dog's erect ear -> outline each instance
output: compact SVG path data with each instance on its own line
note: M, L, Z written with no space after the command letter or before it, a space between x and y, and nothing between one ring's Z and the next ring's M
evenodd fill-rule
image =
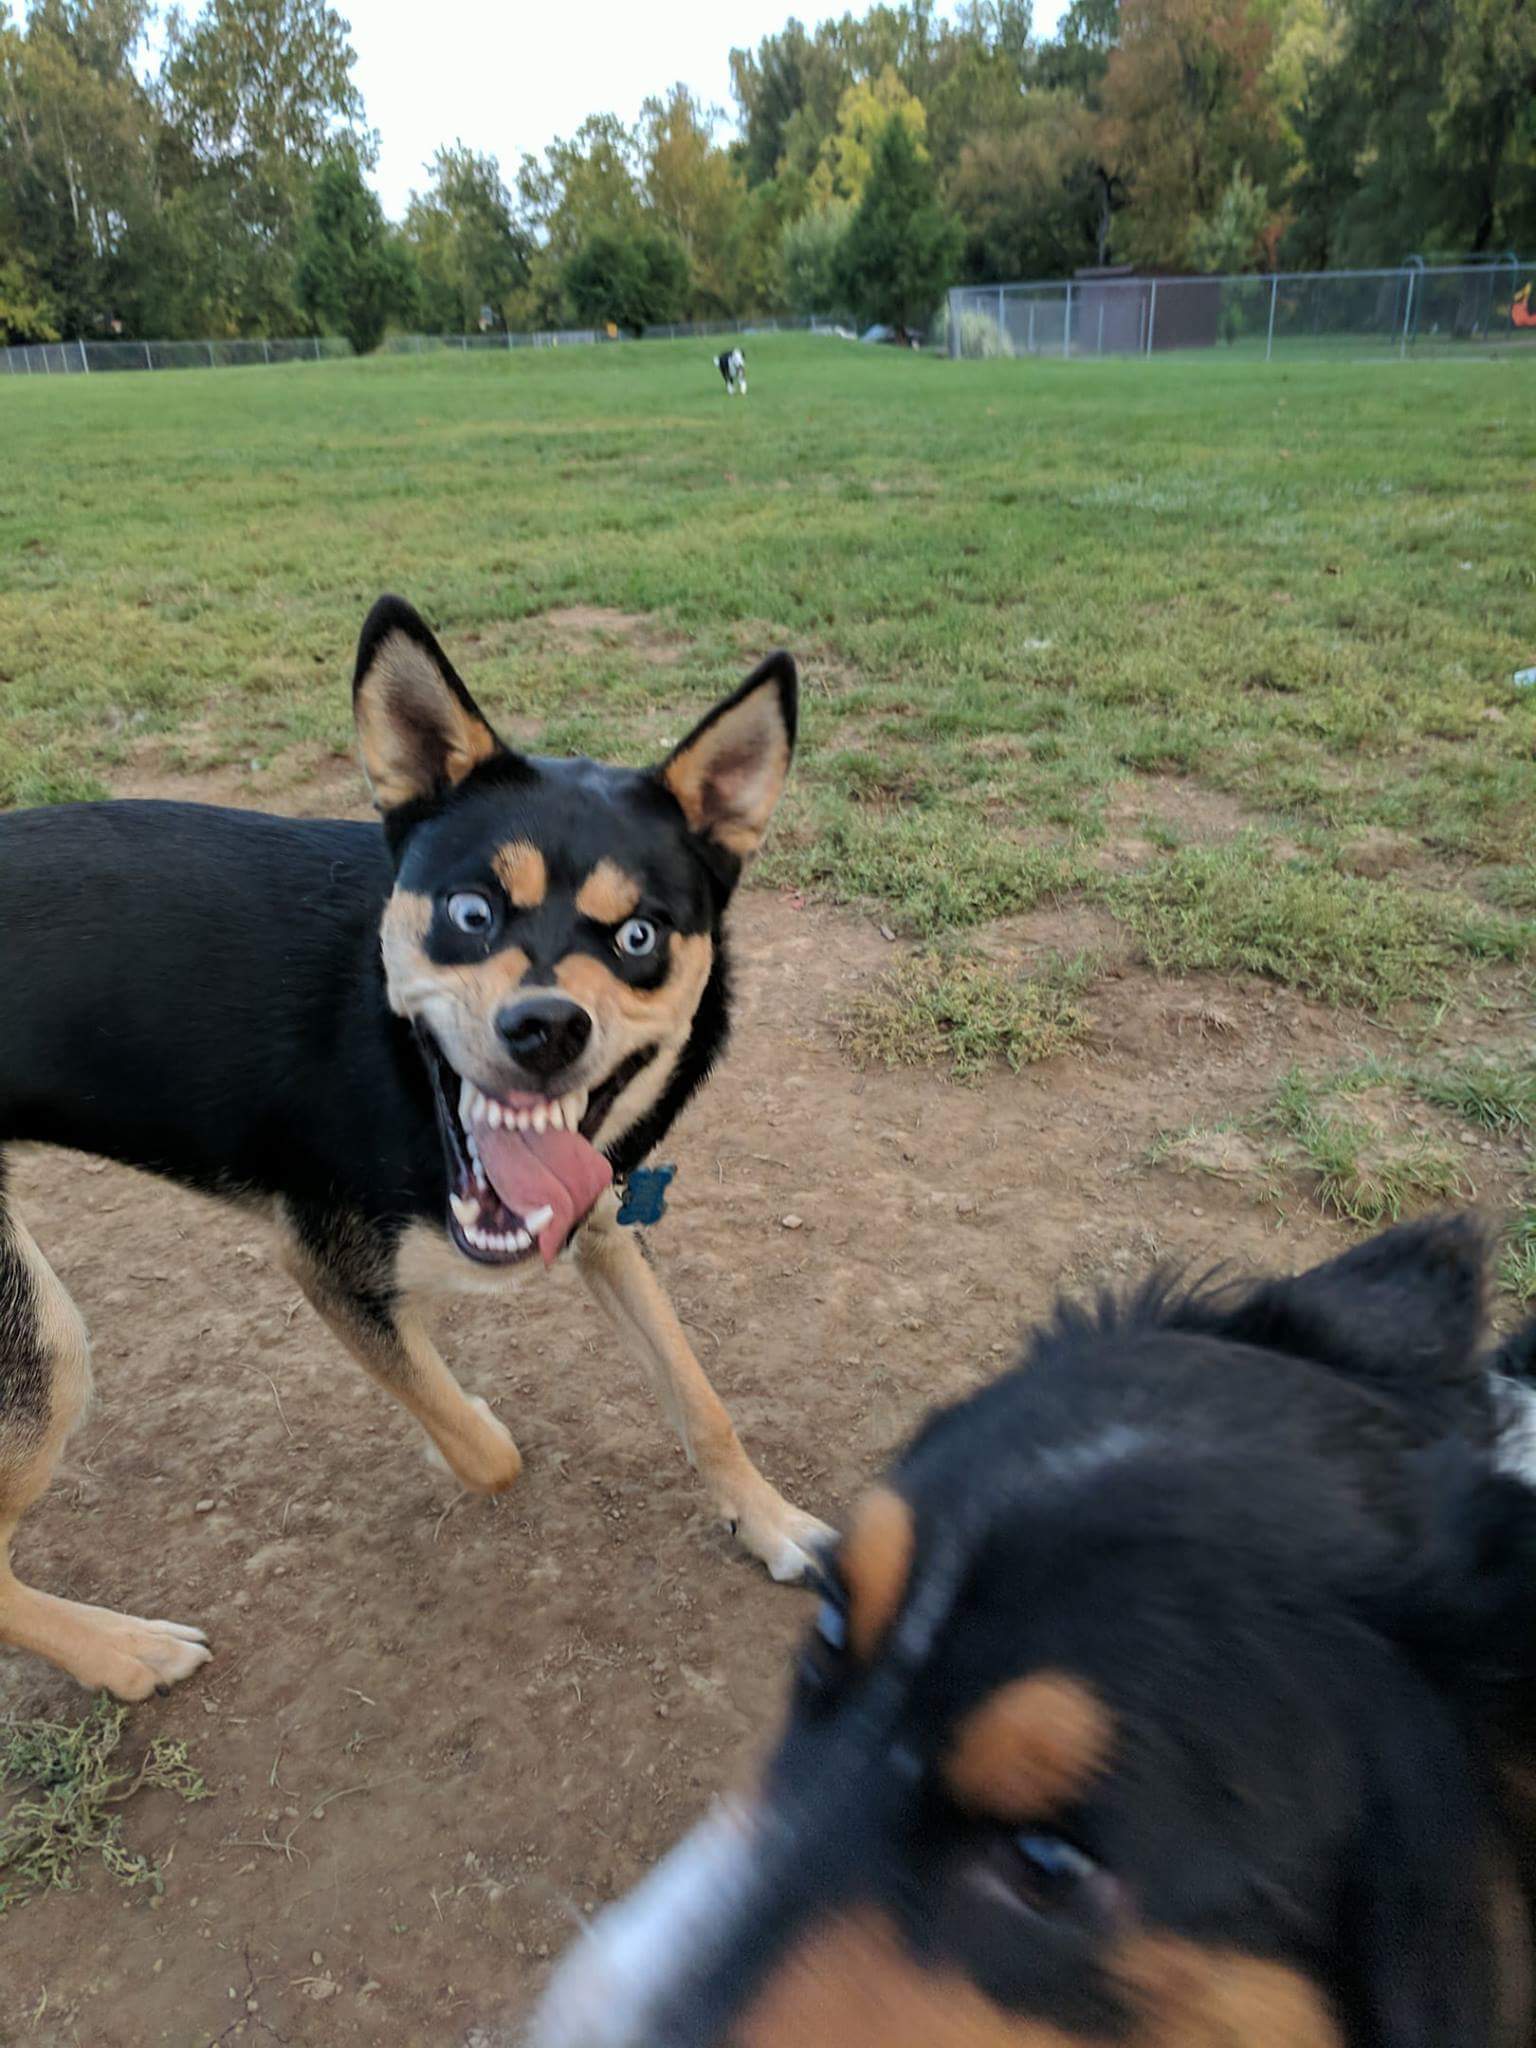
M1412 1661L1432 1692L1376 1701L1366 1746L1369 1793L1360 1821L1345 1919L1356 1944L1360 1994L1371 2019L1363 2035L1384 2048L1437 2048L1440 2043L1525 2040L1529 1963L1526 1914L1488 1832L1482 1792L1505 1768L1528 1780L1536 1760L1536 1491L1512 1473L1491 1470L1487 1456L1454 1438L1414 1457L1406 1466L1416 1537L1409 1557L1365 1569L1363 1582L1344 1586L1358 1615ZM1496 2026L1493 2015L1513 1998L1519 2023Z
M1485 1326L1487 1244L1480 1223L1469 1215L1441 1215L1392 1229L1299 1276L1194 1298L1174 1319L1179 1325L1314 1361L1411 1404L1427 1436L1437 1427L1472 1425L1465 1403L1487 1384L1481 1353Z
M384 813L441 796L502 748L497 738L421 617L399 597L383 596L374 604L361 631L353 689L354 714L363 764L378 807Z
M786 782L796 736L798 689L796 665L788 652L772 653L734 693L717 705L656 771L681 808L691 830L742 862L755 853Z

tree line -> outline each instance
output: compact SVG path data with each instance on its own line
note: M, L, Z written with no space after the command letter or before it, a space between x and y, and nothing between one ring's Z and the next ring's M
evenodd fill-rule
M1058 276L1106 262L1203 271L1396 263L1410 253L1454 259L1536 248L1536 9L1529 0L1075 0L1053 36L1034 35L1029 0L972 0L944 18L925 0L782 30L731 56L736 131L680 84L646 101L634 126L602 112L511 168L458 142L440 149L398 223L387 221L368 181L379 148L356 85L348 23L322 0L215 0L157 17L145 0L36 0L21 20L0 0L0 339L346 333L358 348L374 347L391 324L447 332L610 322L618 326L782 309L921 323L947 284Z

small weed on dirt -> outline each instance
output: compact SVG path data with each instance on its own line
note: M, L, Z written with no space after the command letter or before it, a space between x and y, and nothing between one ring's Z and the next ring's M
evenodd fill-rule
M1395 1128L1389 1117L1344 1116L1299 1071L1293 1070L1282 1083L1274 1101L1273 1121L1294 1149L1278 1161L1314 1174L1318 1203L1325 1212L1367 1228L1398 1220L1408 1210L1442 1199L1467 1196L1472 1192L1458 1159L1423 1133ZM1336 1093L1355 1093L1346 1075Z
M1509 1133L1528 1129L1536 1117L1536 1058L1474 1057L1433 1070L1415 1070L1410 1077L1411 1086L1421 1099L1495 1133Z
M1381 1011L1402 1000L1428 997L1444 988L1450 969L1471 959L1521 959L1531 948L1529 928L1480 909L1468 901L1345 876L1308 860L1281 860L1255 835L1246 835L1227 847L1188 847L1157 867L1111 879L1103 886L1110 905L1135 933L1151 965L1160 970L1262 973L1328 1002Z
M1499 1268L1499 1282L1523 1308L1536 1297L1536 1202L1527 1201L1516 1213L1507 1235L1506 1244Z
M117 1762L129 1709L101 1695L86 1719L75 1724L40 1720L0 1723L0 1784L21 1794L0 1818L0 1914L37 1893L75 1889L77 1864L96 1855L121 1885L163 1887L158 1868L123 1843L121 1806L146 1787L166 1789L187 1802L210 1797L205 1781L189 1764L185 1744L164 1738L153 1739L136 1765Z
M1064 1050L1084 1036L1089 1020L1077 1000L1092 974L1082 958L1068 962L1053 956L1025 975L977 954L919 953L902 962L853 1003L840 1030L841 1043L859 1062L897 1065L948 1065L957 1080L972 1081L996 1061L1016 1070Z
M955 810L867 810L844 804L825 804L809 830L784 834L773 843L759 871L767 882L811 888L837 904L873 898L889 908L895 920L916 937L927 938L992 918L1026 911L1047 896L1064 892L1081 878L1081 864L1066 847L1021 845L998 834L983 818Z

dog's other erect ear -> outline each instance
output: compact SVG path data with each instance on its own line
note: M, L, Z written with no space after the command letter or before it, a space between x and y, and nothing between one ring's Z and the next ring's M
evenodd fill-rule
M796 735L798 689L796 665L788 652L772 653L734 693L717 705L656 771L681 808L692 831L742 862L755 853L786 782Z
M1397 1226L1294 1278L1276 1279L1192 1299L1174 1318L1180 1326L1312 1360L1407 1403L1427 1432L1470 1427L1469 1399L1480 1406L1485 1394L1486 1237L1475 1216L1445 1213Z
M371 609L360 635L353 689L354 714L363 765L379 809L390 814L405 805L441 796L501 749L501 744L421 617L400 598L385 595Z

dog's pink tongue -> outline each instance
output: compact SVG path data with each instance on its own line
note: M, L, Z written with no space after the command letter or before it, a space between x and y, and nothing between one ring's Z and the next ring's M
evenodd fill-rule
M504 1205L521 1218L548 1206L554 1213L539 1235L539 1247L546 1266L551 1266L573 1227L585 1217L612 1180L612 1166L587 1140L575 1133L551 1128L542 1133L504 1128L494 1130L483 1123L476 1128L482 1166Z

